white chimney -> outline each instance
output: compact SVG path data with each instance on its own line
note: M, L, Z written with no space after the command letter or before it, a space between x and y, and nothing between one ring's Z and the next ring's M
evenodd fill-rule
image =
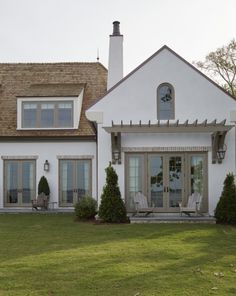
M107 90L108 90L123 78L123 35L120 34L120 27L119 29L120 22L114 20L113 25L113 33L114 34L110 35L109 54L108 69Z

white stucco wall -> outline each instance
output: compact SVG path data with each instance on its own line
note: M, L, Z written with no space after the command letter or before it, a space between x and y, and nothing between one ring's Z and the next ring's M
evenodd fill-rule
M142 120L143 123L147 123L150 119L152 123L157 123L157 115L156 94L157 88L161 83L166 82L172 84L175 90L175 120L179 119L182 124L187 118L191 124L196 118L200 122L206 119L210 122L216 118L218 122L226 119L228 124L233 124L230 121L230 110L236 110L236 101L229 96L179 58L165 47L159 54L155 56L110 92L101 100L88 110L88 116L93 114L99 114L99 119L103 118L103 122L99 121L98 128L98 195L99 197L105 182L105 176L104 169L111 160L111 144L110 135L104 131L103 126L111 126L112 119L115 124L122 122L128 124L131 119L134 124ZM206 146L211 147L211 134L191 134L134 134L122 134L122 147L161 147ZM233 128L226 136L227 151L226 156L222 164L211 164L211 151L208 152L208 175L209 211L212 215L214 209L220 195L224 178L228 172L235 172L235 129ZM122 165L114 165L119 177L119 183L123 197L124 195L124 153L122 153Z
M36 165L36 187L40 179L43 174L48 180L51 192L50 197L50 201L58 202L59 194L59 162L58 157L64 156L67 157L74 157L75 159L86 156L92 159L92 195L95 199L97 195L96 180L96 142L53 142L49 143L43 142L35 143L23 142L25 143L18 142L16 143L0 143L0 156L4 158L5 157L12 157L37 156ZM3 170L4 160L0 158L0 172L2 172L0 175L0 208L3 208L3 196L4 192L3 175ZM48 173L43 170L43 166L46 159L50 164L50 169Z
M141 68L130 76L108 94L100 101L89 109L89 112L98 111L103 112L103 122L104 126L111 125L111 120L116 122L133 120L134 123L139 121L148 122L148 121L157 122L156 92L159 85L164 82L172 84L175 90L175 119L182 121L188 119L192 121L196 119L200 121L207 119L211 121L215 119L221 120L225 119L230 120L230 111L236 108L236 101L222 91L197 72L191 68L185 63L174 55L169 50L165 49L156 56Z
M223 182L227 173L231 172L235 172L235 129L233 129L226 135L226 140L227 150L225 158L221 164L212 164L211 141L211 134L134 134L122 134L122 148L139 148L144 147L148 148L167 147L209 147L208 156L208 190L209 212L212 216L222 190ZM99 141L100 143L98 151L98 199L100 202L100 197L105 181L105 175L104 168L107 167L111 158L111 153L110 134L106 133L101 126L99 129ZM122 164L113 165L118 175L121 193L123 198L125 197L125 178L124 173L125 169L124 165L125 153L122 151Z

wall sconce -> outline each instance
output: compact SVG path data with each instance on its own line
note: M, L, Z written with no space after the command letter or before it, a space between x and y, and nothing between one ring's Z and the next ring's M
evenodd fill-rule
M224 144L223 147L218 148L217 153L217 157L220 164L225 157L225 155L227 148L226 144Z
M47 159L44 164L44 171L47 171L48 173L50 166L50 165Z
M112 164L121 164L121 134L120 132L116 133L111 132L111 144L112 152Z
M119 163L120 155L120 154L119 150L114 150L113 152L113 156L115 163Z

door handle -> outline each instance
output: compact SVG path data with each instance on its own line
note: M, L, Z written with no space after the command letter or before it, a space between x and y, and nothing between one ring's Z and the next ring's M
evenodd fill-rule
M163 192L167 192L168 194L169 190L169 187L168 186L164 186L163 191Z

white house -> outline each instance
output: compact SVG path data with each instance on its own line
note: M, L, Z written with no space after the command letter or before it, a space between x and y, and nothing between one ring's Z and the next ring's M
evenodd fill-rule
M0 209L16 211L24 209L31 209L31 200L37 196L37 188L40 178L44 175L48 180L51 192L50 197L51 206L62 209L71 208L78 198L84 195L97 195L96 170L96 132L94 128L85 117L85 110L101 96L106 91L107 70L99 63L53 63L39 64L0 64L0 173Z
M198 192L203 196L201 212L212 215L222 190L222 185L227 172L235 172L235 139L234 112L230 112L236 109L236 100L216 84L168 47L164 46L124 78L122 76L123 69L122 50L123 37L119 31L119 22L113 22L113 33L110 37L110 44L108 78L108 91L100 100L86 111L87 118L97 124L98 171L98 199L105 181L104 169L111 160L118 174L121 192L129 211L134 210L133 196L141 190L148 198L149 204L155 204L155 212L179 212L178 203L186 200L191 193ZM226 149L225 158L221 159L219 153Z
M235 141L236 101L230 95L168 47L164 46L123 79L123 37L120 33L119 22L113 22L113 33L110 38L108 77L106 69L99 63L9 64L0 64L0 172L0 209L16 211L31 208L31 201L37 194L37 185L42 175L47 177L51 190L50 201L55 208L63 209L72 208L74 203L83 195L90 195L99 200L105 181L105 168L112 162L118 175L120 188L128 211L132 212L134 208L133 196L140 191L146 195L150 205L155 205L155 212L173 213L179 211L178 203L186 200L191 193L198 192L203 196L201 211L206 214L213 214L222 189L224 178L228 172L235 172ZM224 159L218 154L224 150L225 154Z

